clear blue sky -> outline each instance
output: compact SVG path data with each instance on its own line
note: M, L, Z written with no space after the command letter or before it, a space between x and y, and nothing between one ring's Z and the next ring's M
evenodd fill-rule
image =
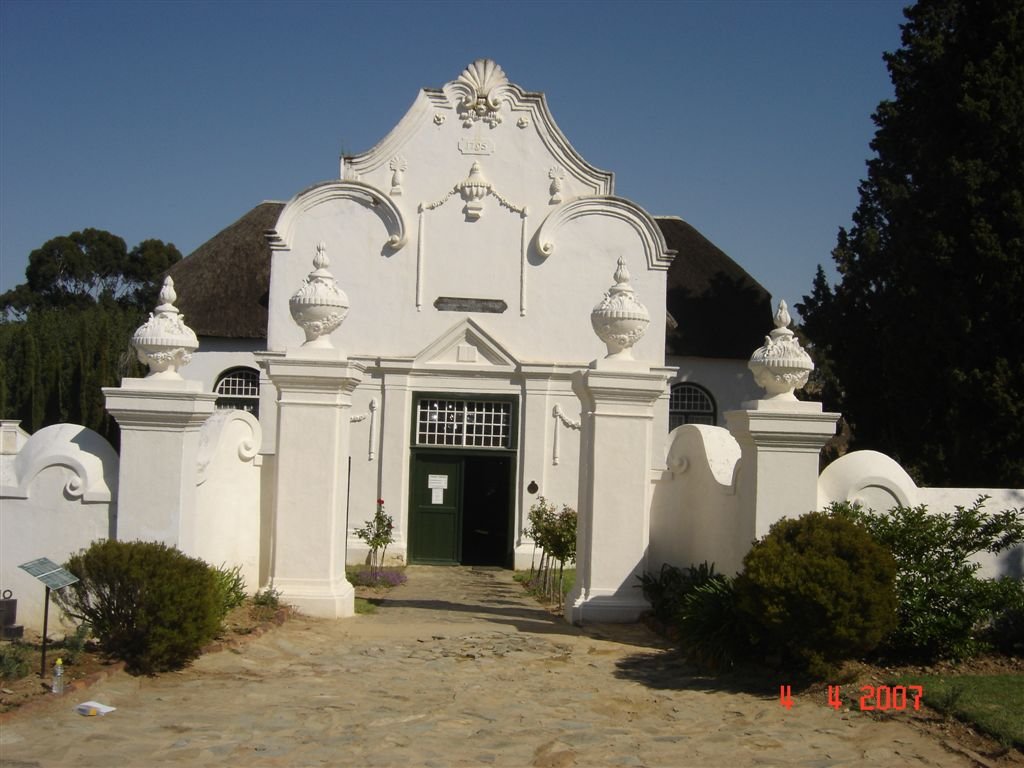
M262 200L286 200L315 182L338 177L338 154L371 148L401 118L421 87L440 87L477 57L493 58L524 89L545 92L556 122L588 162L616 173L616 191L657 215L680 215L740 263L775 296L794 303L809 291L817 263L834 275L830 256L838 227L849 224L873 135L872 112L892 91L881 53L898 49L903 2L490 2L73 2L0 0L0 292L22 281L28 254L49 238L92 226L122 235L130 247L150 237L172 242L186 255Z

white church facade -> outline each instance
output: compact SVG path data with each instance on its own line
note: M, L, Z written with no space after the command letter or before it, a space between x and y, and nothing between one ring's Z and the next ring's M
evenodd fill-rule
M607 352L591 326L591 311L613 284L620 257L649 320L631 355L667 382L654 405L647 446L654 469L663 464L669 428L684 423L722 424L723 413L758 395L746 361L770 321L769 295L739 267L679 218L656 218L614 192L614 175L587 164L558 129L542 94L524 92L492 61L479 60L441 89L424 89L393 131L368 152L343 159L338 179L313 185L285 203L264 203L172 269L183 315L200 336L200 349L181 374L220 394L219 405L259 412L265 474L274 473L278 454L276 422L278 392L267 373L275 358L304 340L289 311L289 300L311 271L318 244L323 244L331 272L351 304L333 343L365 371L352 394L351 461L346 509L350 559L359 560L365 551L351 532L373 514L379 498L396 520L397 542L388 552L405 561L528 566L534 545L522 535L527 512L538 496L577 506L581 409L572 380Z
M527 568L535 548L523 530L537 497L578 508L577 579L565 611L571 622L635 620L646 608L636 577L669 563L683 567L708 560L722 573L737 572L750 545L776 521L847 499L877 509L924 503L942 511L987 495L994 509L1024 506L1024 489L920 489L895 461L871 450L849 453L819 472L820 449L833 436L838 415L794 396L814 366L791 330L784 301L772 314L768 295L748 274L680 218L654 216L614 192L613 176L586 163L558 130L541 94L522 91L492 61L478 60L440 89L423 89L396 128L368 152L343 159L337 178L311 186L284 203L262 203L169 270L156 310L132 339L151 374L105 389L106 406L121 428L120 456L98 435L76 425L56 424L28 436L15 421L0 421L0 591L12 590L24 625L41 627L43 603L33 578L16 566L44 555L57 563L97 538L160 541L214 564L239 566L251 592L270 584L302 612L325 617L352 616L355 596L345 568L365 560L367 547L355 534L383 502L395 525L389 560ZM982 562L987 573L1020 575L1020 548Z

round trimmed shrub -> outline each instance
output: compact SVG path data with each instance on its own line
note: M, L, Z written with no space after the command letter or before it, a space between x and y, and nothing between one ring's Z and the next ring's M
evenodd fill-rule
M780 656L784 663L810 669L812 673L823 673L840 660L857 657L875 648L896 624L895 563L891 553L851 520L814 511L799 518L776 522L765 537L756 543L744 559L744 569L734 582L738 605L748 617L757 640L767 653Z
M128 671L147 674L179 668L196 655L218 632L223 616L223 595L214 569L201 560L189 557L178 550L156 542L125 542L108 540L95 542L88 548L71 557L64 566L81 580L61 590L58 599L63 610L71 617L88 623L103 652L112 657L124 660Z

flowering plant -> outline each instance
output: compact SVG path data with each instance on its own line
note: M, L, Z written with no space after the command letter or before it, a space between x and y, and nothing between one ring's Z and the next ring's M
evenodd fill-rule
M388 545L394 542L392 517L385 512L385 503L383 499L378 499L374 517L366 522L362 527L355 530L356 536L368 544L370 549L369 556L370 576L373 581L380 579L385 553Z

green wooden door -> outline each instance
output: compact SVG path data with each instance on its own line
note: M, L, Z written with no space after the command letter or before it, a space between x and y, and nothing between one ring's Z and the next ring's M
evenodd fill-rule
M410 558L411 562L426 563L458 564L461 556L461 477L462 459L458 457L448 457L435 454L415 454L413 462L411 498L412 502L412 513L410 523Z

